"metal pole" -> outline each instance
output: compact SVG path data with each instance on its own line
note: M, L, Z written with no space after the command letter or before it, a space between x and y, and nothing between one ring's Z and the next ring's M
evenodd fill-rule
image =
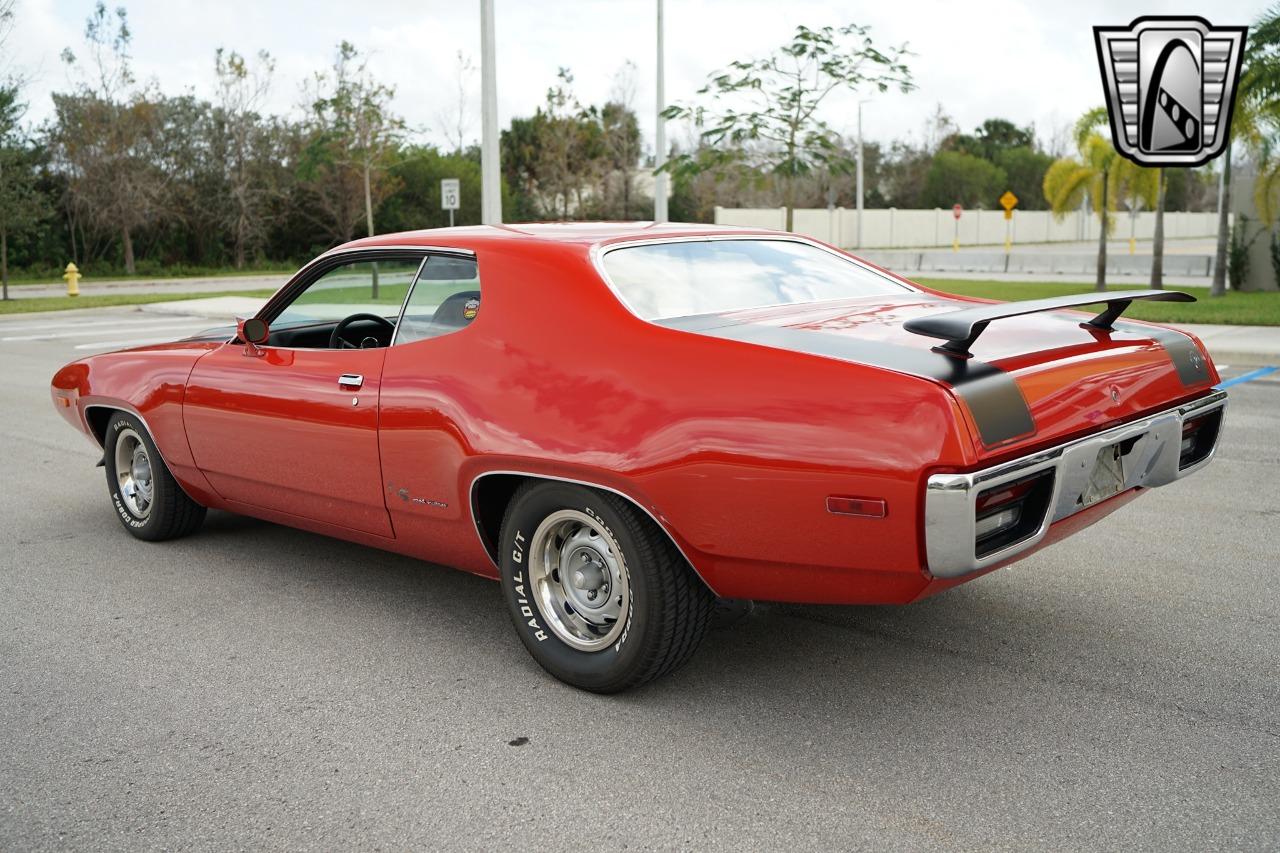
M499 132L497 111L494 21L494 0L481 0L482 148L482 201L481 224L500 224L502 220L499 154Z
M664 61L664 19L663 0L657 0L657 69L656 86L657 108L655 136L655 168L661 168L666 162L665 120L662 115L665 108ZM654 222L668 222L668 173L660 172L655 175L654 194Z
M862 248L864 208L863 138L862 123L862 101L859 101L857 107L857 141L856 164L856 248Z

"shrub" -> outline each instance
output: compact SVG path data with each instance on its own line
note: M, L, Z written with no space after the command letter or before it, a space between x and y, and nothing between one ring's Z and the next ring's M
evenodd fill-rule
M1273 271L1273 275L1278 288L1280 288L1280 233L1272 230L1270 241L1270 257Z

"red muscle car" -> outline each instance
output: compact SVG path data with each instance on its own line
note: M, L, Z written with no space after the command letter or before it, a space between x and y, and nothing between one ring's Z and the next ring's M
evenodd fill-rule
M600 693L627 689L673 669L694 653L717 598L847 604L912 602L993 570L1089 525L1150 487L1164 485L1204 466L1214 454L1226 401L1205 348L1189 334L1119 318L1133 299L1191 300L1177 291L1137 291L1004 304L956 298L925 289L818 242L789 234L688 225L560 224L420 231L359 240L320 255L235 330L86 358L62 368L52 380L53 402L63 416L102 448L112 509L131 535L152 541L193 533L211 506L406 554L500 580L519 637L540 665L567 683ZM1089 314L1061 309L1098 304Z

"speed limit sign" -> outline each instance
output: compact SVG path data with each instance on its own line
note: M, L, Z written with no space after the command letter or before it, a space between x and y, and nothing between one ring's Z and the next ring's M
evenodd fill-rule
M442 210L457 210L460 206L460 179L442 179L441 184L441 188Z
M441 179L441 191L442 209L449 211L449 224L452 228L454 222L454 211L460 208L460 179Z

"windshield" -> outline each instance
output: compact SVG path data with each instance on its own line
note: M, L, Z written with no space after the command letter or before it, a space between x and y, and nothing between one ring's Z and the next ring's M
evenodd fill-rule
M892 279L817 246L790 240L764 239L721 239L648 244L615 249L604 254L603 264L609 278L627 305L642 318L651 320L780 305L903 292L909 288Z

